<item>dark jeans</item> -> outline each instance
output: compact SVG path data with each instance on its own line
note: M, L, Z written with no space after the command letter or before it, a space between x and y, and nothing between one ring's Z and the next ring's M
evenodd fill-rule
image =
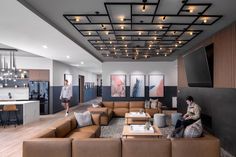
M182 127L185 128L189 125L190 125L197 121L197 120L190 119L186 120L182 119L183 120L179 120L176 122L175 129L178 128Z

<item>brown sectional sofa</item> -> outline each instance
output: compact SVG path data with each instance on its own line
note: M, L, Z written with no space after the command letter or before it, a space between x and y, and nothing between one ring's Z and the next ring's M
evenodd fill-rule
M141 110L139 109L141 109L145 110L143 111L149 113L152 118L155 113L160 113L161 111L161 109L159 108L155 109L149 108L148 109L143 106L145 106L144 101L129 101L131 102L125 101L114 101L116 102L109 101L105 101L100 104L101 108L91 108L93 107L88 108L89 111L93 113L100 113L101 115L101 119L100 124L103 125L108 125L109 122L113 116L116 117L124 117L125 115L125 113L132 112L137 112Z
M43 138L26 141L23 144L23 157L146 157L190 157L220 157L219 143L218 139L210 135L205 135L207 136L201 138L197 138L185 139L187 138L169 140L164 138L160 139L156 138L122 138L124 139L116 138L87 138L83 139L77 138L72 139L70 138L58 138L51 140Z

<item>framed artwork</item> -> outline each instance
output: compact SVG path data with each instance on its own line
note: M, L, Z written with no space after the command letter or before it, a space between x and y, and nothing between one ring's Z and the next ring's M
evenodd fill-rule
M111 96L114 97L126 97L126 76L124 75L112 75L110 76L111 82Z
M145 75L139 74L134 74L130 76L130 97L144 97L145 95Z
M68 84L72 86L72 75L70 74L64 74L64 80L68 80Z
M164 97L164 75L149 75L149 97Z

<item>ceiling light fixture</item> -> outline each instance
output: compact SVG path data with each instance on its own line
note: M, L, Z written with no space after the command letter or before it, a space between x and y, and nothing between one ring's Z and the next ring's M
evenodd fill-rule
M66 58L69 59L71 57L67 55Z
M163 29L163 26L158 27L161 29Z
M193 32L189 32L190 35L193 35Z
M126 39L124 38L126 37L122 36L122 40Z
M75 21L78 22L80 21L80 17L75 17Z
M202 21L205 23L207 23L207 18L206 18Z
M162 21L165 21L166 16L163 16Z
M124 21L124 17L121 17L120 20L121 21L123 22Z
M125 55L128 56L128 53Z
M155 53L158 55L159 55L159 52Z
M154 37L154 40L157 40L157 37Z
M147 6L143 5L142 10L142 12L145 12L146 11L146 7Z
M127 53L127 50L124 51Z
M102 46L100 49L103 50Z
M108 57L109 55L110 54L105 55Z
M176 45L175 43L175 47L178 47L177 43Z
M189 9L190 14L191 12L192 14L194 10L191 6Z
M117 48L114 47L113 49L115 50Z
M87 33L90 35L91 35L91 32Z
M124 26L121 26L121 29L124 29Z
M137 34L141 35L143 33L140 32Z
M47 49L48 48L47 45L42 45L43 48Z
M165 58L167 55L168 54L165 54Z
M79 63L82 65L85 63L82 61Z
M112 44L112 41L110 41L110 44Z
M183 43L181 42L183 41L178 41L179 44Z
M107 30L106 35L109 35L109 32Z
M124 46L127 47L127 44Z
M161 46L160 49L161 50L162 50Z
M149 47L148 49L150 50L152 48Z

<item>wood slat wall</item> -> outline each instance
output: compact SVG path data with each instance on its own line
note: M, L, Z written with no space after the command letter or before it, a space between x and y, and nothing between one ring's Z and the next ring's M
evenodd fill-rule
M211 37L200 43L189 51L193 51L196 49L200 47L210 45L208 44L214 43L214 87L219 88L236 88L236 23L233 23L233 24L216 33ZM183 57L181 55L178 59L178 87L187 87L187 82L186 75L184 67Z

